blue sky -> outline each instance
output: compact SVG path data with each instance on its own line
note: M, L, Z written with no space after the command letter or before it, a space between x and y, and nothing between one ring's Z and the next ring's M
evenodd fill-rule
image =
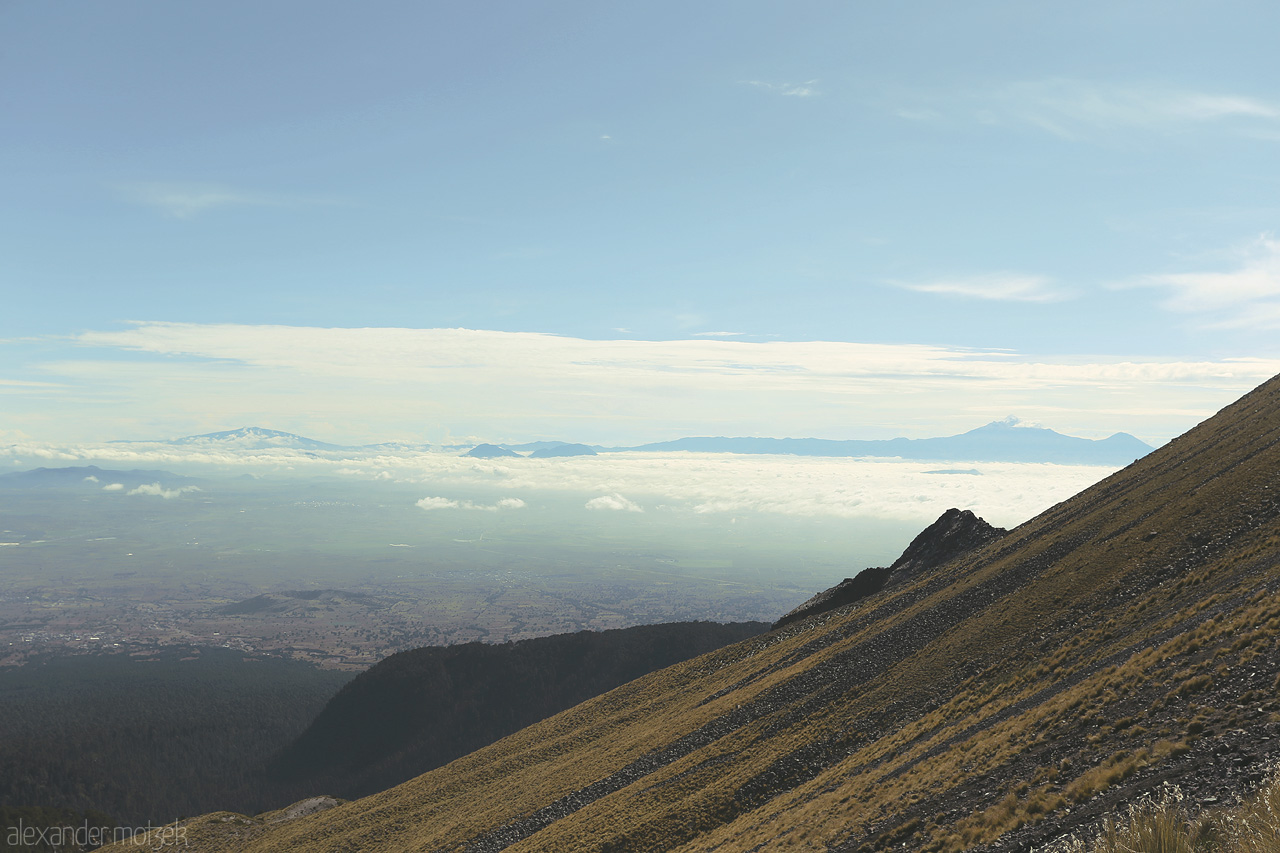
M1280 369L1280 96L1274 40L1280 8L1268 3L421 3L254 2L0 2L0 399L0 434L63 441L172 436L257 423L339 441L471 437L513 441L553 437L611 444L710 433L875 437L953 433L1011 413L1083 436L1125 431L1165 441Z

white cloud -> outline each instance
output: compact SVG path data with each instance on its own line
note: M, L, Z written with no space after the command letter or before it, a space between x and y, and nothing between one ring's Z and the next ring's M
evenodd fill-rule
M712 331L706 332L694 333L693 337L739 337L744 335L746 333L723 331Z
M123 484L119 483L113 483L103 486L102 489L104 491L121 491L125 488Z
M1082 139L1119 131L1161 131L1231 122L1246 123L1253 129L1280 121L1280 103L1237 93L1204 91L1146 84L1105 83L1071 78L1055 78L1025 81L957 96L923 95L910 104L895 104L891 109L896 116L913 121L935 121L962 112L966 118L993 125L1028 125L1066 139Z
M993 100L1007 112L1007 116L1024 121L1061 136L1072 137L1091 129L1128 128L1154 128L1216 121L1238 118L1272 121L1280 117L1280 108L1269 102L1237 94L1204 92L1140 85L1108 85L1070 79L1056 79L1015 84L993 95Z
M586 510L601 511L614 511L643 512L642 507L619 494L615 493L610 495L602 495L588 500L585 505Z
M61 387L59 384L35 381L0 378L0 391L11 389L30 392L48 389L51 390Z
M83 478L84 482L91 482L95 483L99 482L98 478L94 475L90 475Z
M519 498L504 498L491 505L477 504L469 500L456 500L435 496L423 498L416 502L416 506L428 511L443 509L456 509L476 511L491 511L508 510L524 508L527 504ZM375 474L373 479L379 479Z
M773 93L785 96L800 97L811 97L821 94L813 87L818 81L814 79L799 84L783 83L774 83L763 81L753 80L741 81L745 84Z
M191 486L186 486L175 489L165 489L158 483L143 484L127 492L127 495L144 495L157 496L167 500L176 498L188 492L200 491L199 487Z
M1268 236L1263 236L1229 253L1230 261L1234 268L1224 271L1150 275L1129 284L1140 286L1155 286L1168 288L1172 295L1161 305L1167 310L1198 315L1206 326L1222 328L1280 329L1280 241Z
M345 445L395 439L420 442L424 423L440 434L516 442L542 437L615 445L708 434L873 438L957 433L1015 410L1047 421L1060 430L1124 431L1163 439L1195 423L1188 412L1208 414L1280 370L1280 360L1181 361L1116 357L1036 359L1014 353L929 346L821 341L746 341L703 338L671 341L589 340L554 335L458 329L348 328L140 323L124 330L83 333L80 344L154 356L49 362L40 367L65 381L68 397L102 439L139 438L137 423L170 424L160 435L176 436L260 423ZM312 428L343 423L346 433L312 432ZM1067 423L1042 416L1072 412ZM210 446L210 459L229 451Z
M460 505L458 501L440 497L424 497L416 502L416 506L428 511L442 509L450 509L459 508Z
M181 219L191 218L211 210L228 207L261 206L293 206L301 204L316 204L329 203L320 199L265 193L212 184L186 183L141 182L120 186L121 193L130 201L157 209L168 216Z
M1070 294L1054 288L1048 278L1043 276L998 273L984 275L948 278L916 283L894 282L900 288L921 292L950 295L987 300L1002 301L1044 302L1057 301L1068 298Z

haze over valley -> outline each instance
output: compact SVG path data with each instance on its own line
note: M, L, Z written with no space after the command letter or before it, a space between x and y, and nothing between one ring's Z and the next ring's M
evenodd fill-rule
M887 564L918 530L950 506L976 506L997 523L1012 525L1112 472L1115 466L1026 462L634 451L572 457L475 459L458 448L338 447L278 431L239 430L162 442L119 442L70 448L12 445L0 454L16 470L39 460L42 466L1 475L0 649L10 663L55 649L141 652L171 645L223 647L303 659L331 667L362 668L400 649L480 640L501 642L557 633L683 620L770 621L858 566ZM1006 426L985 455L1053 455L1040 429ZM1104 454L1108 443L1080 441Z
M1049 4L728 0L631 4L512 0L475 4L317 0L0 3L0 449L0 853L65 853L136 841L198 853L447 850L465 853L773 853L1159 853L1136 836L1158 822L1192 853L1273 853L1280 848L1280 457L1280 53L1280 5L1250 0Z

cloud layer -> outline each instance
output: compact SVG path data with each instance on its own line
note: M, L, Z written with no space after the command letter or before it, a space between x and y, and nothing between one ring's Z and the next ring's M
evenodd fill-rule
M318 475L347 477L397 491L431 489L429 496L407 500L425 511L535 511L549 507L579 507L581 512L635 514L675 513L690 516L734 516L755 513L806 518L872 518L928 523L950 507L971 508L993 523L1005 526L1019 523L1110 474L1113 468L1046 464L910 462L900 460L688 453L612 453L589 457L476 459L443 452L370 450L316 452L278 448L257 452L217 452L195 447L107 444L61 448L30 445L0 449L0 464L7 468L93 463L118 465L213 466L223 474L247 472L295 478ZM129 493L174 498L191 488L165 489L157 483L142 486Z
M47 440L77 437L44 433L50 428L112 430L89 439L176 437L254 423L347 445L390 439L438 443L556 439L614 445L714 434L841 438L876 438L955 434L1015 412L1065 432L1097 436L1123 430L1157 442L1180 432L1280 370L1280 362L1257 359L1190 361L1112 357L1029 358L1015 353L924 345L802 341L759 342L711 339L661 341L591 340L544 334L457 329L345 328L139 322L126 330L83 332L77 343L100 350L95 358L55 360L39 366L64 387L32 401L32 421L21 420L19 406L10 407L16 427ZM988 298L1042 298L1047 292L1038 280L948 283L953 292ZM63 405L69 417L55 417Z

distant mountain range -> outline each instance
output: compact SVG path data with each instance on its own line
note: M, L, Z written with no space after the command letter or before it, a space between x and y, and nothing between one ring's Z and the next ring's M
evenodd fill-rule
M854 440L701 437L680 439L626 448L608 448L615 451L669 452L674 451L840 457L895 457L913 460L956 460L998 462L1050 462L1066 464L1126 465L1150 453L1155 448L1126 433L1117 433L1105 439L1094 440L1064 435L1046 428L1024 426L1011 419L992 423L956 436L920 439Z
M599 454L595 449L586 445L585 444L562 444L538 449L529 454L530 458L548 458L578 456L594 456Z
M279 448L285 448L307 450L339 450L350 449L343 446L327 443L290 433L258 427L244 427L238 429L188 436L160 443L178 446L195 446L210 445L223 448L232 447L239 449L253 450ZM139 443L130 441L120 443Z
M516 457L522 455L502 446L484 443L476 446L462 455L477 458L493 458Z
M617 452L684 452L793 455L798 456L899 458L911 460L1005 462L1041 462L1124 466L1152 452L1153 447L1123 431L1100 441L1065 435L1045 428L1022 425L1012 418L994 422L958 435L923 439L841 440L810 438L730 437L690 437L635 446L608 447L557 441L540 441L515 445L483 444L468 449L463 455L482 458L528 456L540 458L592 455ZM292 449L310 452L336 452L373 449L430 450L428 445L389 443L353 446L331 444L290 433L258 427L245 428L185 437L161 443L177 446L247 450Z
M113 484L119 484L130 488L158 482L168 485L192 484L199 481L164 470L144 470L140 469L124 470L102 469L95 465L53 468L42 467L26 471L8 473L0 475L0 488L61 488L81 486L97 488Z

